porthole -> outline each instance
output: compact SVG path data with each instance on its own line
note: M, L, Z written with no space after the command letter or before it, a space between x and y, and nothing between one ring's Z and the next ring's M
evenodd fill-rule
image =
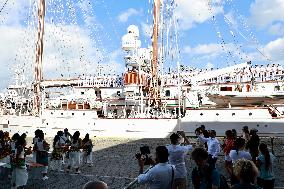
M71 114L74 115L74 113Z
M232 113L232 116L235 116L235 113Z
M203 113L200 113L200 116L203 116Z
M249 116L252 116L252 113L250 111Z
M257 127L259 127L259 124L257 124Z
M63 115L63 113L60 114Z
M219 113L216 113L216 116L219 116Z
M51 115L53 115L53 112L51 112Z

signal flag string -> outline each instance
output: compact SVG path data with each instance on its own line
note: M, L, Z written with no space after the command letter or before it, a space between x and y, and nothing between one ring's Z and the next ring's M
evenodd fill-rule
M8 1L9 0L6 0L6 1L0 10L0 14L2 12Z

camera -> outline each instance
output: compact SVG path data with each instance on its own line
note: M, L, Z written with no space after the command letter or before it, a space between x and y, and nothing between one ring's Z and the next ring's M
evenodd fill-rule
M144 147L140 147L140 153L135 154L136 159L140 160L141 158L144 162L144 165L150 165L152 162L151 156L149 156L150 152L149 146L142 146Z

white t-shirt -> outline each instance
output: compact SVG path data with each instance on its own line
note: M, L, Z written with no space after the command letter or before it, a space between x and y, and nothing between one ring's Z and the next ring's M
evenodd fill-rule
M229 155L232 160L233 165L237 160L244 158L242 159L252 160L252 158L249 152L242 150L237 152L236 150L231 150L229 154Z
M175 176L175 178L186 178L187 174L185 163L186 154L191 150L192 150L192 145L183 146L177 145L169 145L165 146L167 147L169 154L169 160L170 164L174 165L176 169Z

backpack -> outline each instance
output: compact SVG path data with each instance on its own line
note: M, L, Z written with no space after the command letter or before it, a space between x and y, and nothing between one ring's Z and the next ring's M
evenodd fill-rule
M194 188L198 189L200 187L200 183L202 179L202 175L201 175L199 170L197 169L199 168L194 168L192 172L192 182L194 186ZM224 175L220 174L219 175L219 189L228 189L230 188ZM211 189L212 177L211 179L212 171L216 168L209 167L208 176L205 175L207 183L206 184L208 189Z

